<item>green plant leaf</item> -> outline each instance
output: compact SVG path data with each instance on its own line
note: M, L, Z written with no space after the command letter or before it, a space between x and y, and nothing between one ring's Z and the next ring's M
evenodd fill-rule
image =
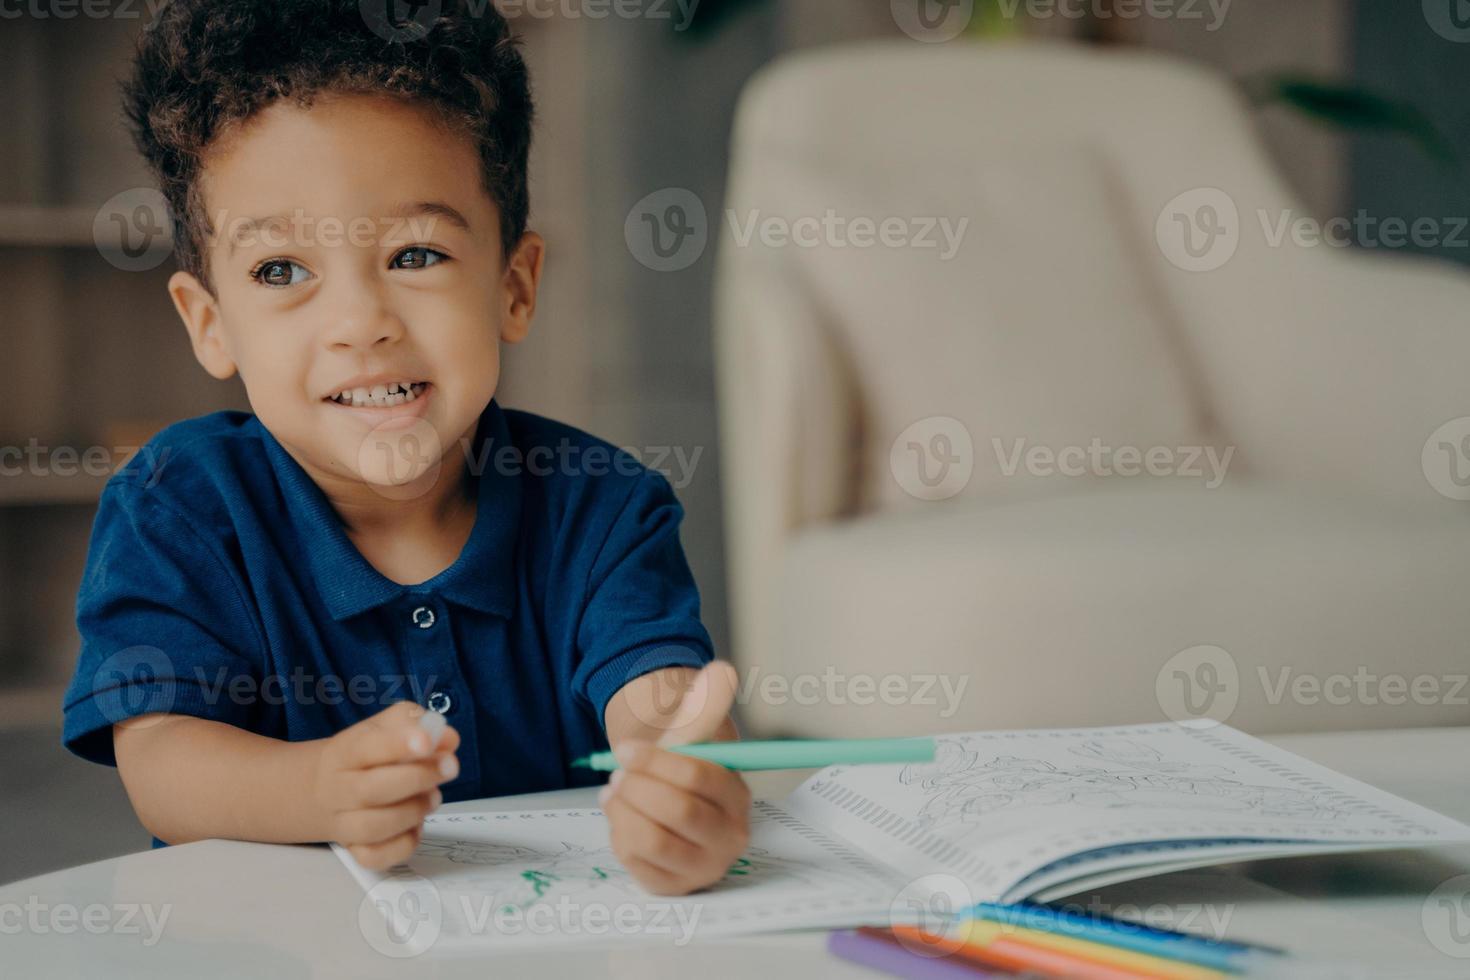
M1297 75L1274 75L1247 82L1246 89L1256 103L1262 105L1278 102L1314 119L1343 129L1396 134L1413 142L1426 156L1448 169L1460 170L1462 162L1452 143L1425 113L1408 103L1392 99L1357 86L1322 81Z

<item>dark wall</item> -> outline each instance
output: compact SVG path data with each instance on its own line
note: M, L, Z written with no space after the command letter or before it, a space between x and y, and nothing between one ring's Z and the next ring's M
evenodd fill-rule
M1433 162L1409 140L1387 136L1363 136L1352 141L1350 215L1363 208L1375 218L1434 219L1442 229L1439 243L1427 248L1408 243L1405 250L1428 252L1470 265L1470 229L1455 229L1470 213L1470 3L1465 0L1358 0L1354 46L1355 76L1360 84L1407 101L1429 115L1454 146L1465 166L1456 174Z

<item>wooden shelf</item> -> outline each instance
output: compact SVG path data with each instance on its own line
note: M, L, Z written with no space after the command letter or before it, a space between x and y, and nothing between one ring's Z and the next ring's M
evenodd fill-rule
M24 472L12 475L0 475L0 507L60 505L79 506L95 505L111 473L96 475L79 471L67 476Z
M93 229L97 213L95 208L72 206L46 206L0 205L0 246L22 246L98 248Z

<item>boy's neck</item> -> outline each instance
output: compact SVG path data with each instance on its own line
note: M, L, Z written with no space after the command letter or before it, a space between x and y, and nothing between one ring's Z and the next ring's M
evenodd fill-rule
M336 478L318 482L329 502L342 519L344 528L350 537L419 532L428 533L458 526L467 509L472 513L475 506L475 495L464 453L450 452L445 454L439 465L411 483L388 488L378 487L361 481Z

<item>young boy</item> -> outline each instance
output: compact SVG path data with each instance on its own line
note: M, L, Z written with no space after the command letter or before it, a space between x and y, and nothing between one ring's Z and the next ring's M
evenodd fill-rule
M386 868L413 853L426 815L441 802L596 783L570 762L611 743L625 764L601 797L618 857L648 890L679 895L717 882L748 841L749 792L736 773L665 750L678 742L732 737L733 672L713 656L677 531L682 512L665 479L583 432L496 404L501 344L521 341L531 326L545 243L527 228L527 158L533 109L524 64L495 5L446 1L427 31L386 34L357 0L174 0L142 36L125 99L137 140L172 208L179 268L168 287L200 365L219 380L240 374L254 414L221 412L166 428L103 491L77 605L83 651L64 705L64 743L80 756L117 767L142 823L169 843L217 837L274 842L341 841L364 866ZM435 745L421 719L427 707L450 722Z

